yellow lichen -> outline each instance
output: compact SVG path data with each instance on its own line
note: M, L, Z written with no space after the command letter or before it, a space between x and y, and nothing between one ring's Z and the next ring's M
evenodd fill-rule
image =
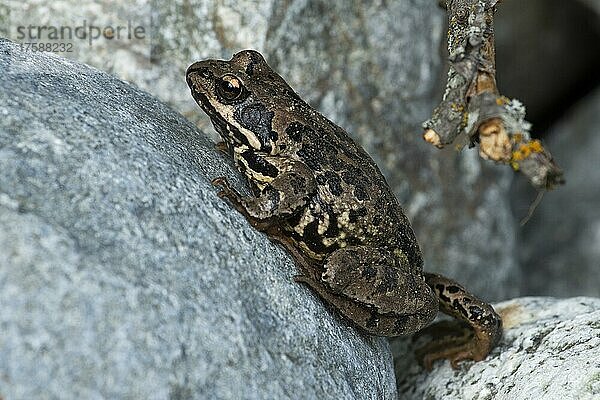
M460 112L462 112L464 109L464 105L459 103L451 103L451 105L450 105L453 111Z
M496 104L500 106L503 106L509 103L510 101L510 99L505 96L501 96L496 98Z
M540 141L536 139L524 144L519 145L518 149L512 152L511 161L518 161L523 160L528 157L533 153L540 153L544 150L542 145ZM515 140L516 144L518 142Z
M518 132L514 134L513 133L512 139L514 142L515 143L521 143L523 140L523 134L519 132Z
M512 152L511 159L513 161L519 161L523 159L519 150L517 150Z
M538 152L536 153L543 152L543 146L542 146L540 141L538 140L533 140L529 145L532 152Z
M467 126L468 124L469 119L469 115L468 112L464 112L463 115L463 117L461 123L463 128Z

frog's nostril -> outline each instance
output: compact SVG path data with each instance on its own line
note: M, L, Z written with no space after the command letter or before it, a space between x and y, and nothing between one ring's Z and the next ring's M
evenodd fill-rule
M205 78L209 78L213 75L212 74L208 68L200 63L195 63L188 67L186 71L186 76L188 76L193 73L201 76Z
M201 68L199 71L200 75L207 79L213 76L212 72L207 68Z

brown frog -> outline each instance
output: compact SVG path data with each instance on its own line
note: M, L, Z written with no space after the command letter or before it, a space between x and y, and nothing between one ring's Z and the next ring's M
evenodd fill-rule
M327 119L304 102L278 74L272 70L258 51L246 50L235 54L230 61L210 60L196 62L187 69L186 78L193 97L209 117L223 140L216 147L232 156L238 169L246 176L253 195L241 196L223 177L212 180L220 189L219 196L227 199L255 227L285 246L295 260L301 272L295 280L307 284L323 299L360 328L371 334L383 336L407 335L423 329L434 319L439 309L467 323L472 329L470 336L431 343L424 348L422 361L429 369L434 359L449 358L454 366L462 359L483 360L499 339L502 331L500 318L490 305L478 299L452 280L422 271L423 258L411 225L380 171L369 155L349 137L344 130Z

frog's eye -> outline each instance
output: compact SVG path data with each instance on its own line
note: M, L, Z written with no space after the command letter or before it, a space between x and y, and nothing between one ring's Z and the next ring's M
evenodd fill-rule
M236 76L229 74L222 76L216 85L217 93L221 98L227 102L241 101L248 95L242 83Z

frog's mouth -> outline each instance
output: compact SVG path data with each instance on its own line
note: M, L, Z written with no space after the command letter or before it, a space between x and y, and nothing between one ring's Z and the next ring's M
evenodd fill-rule
M202 88L198 88L199 84L191 80L188 72L187 81L191 91L191 95L200 107L210 119L217 133L226 141L230 141L231 137L226 120L219 114L209 101L207 96L202 93Z

